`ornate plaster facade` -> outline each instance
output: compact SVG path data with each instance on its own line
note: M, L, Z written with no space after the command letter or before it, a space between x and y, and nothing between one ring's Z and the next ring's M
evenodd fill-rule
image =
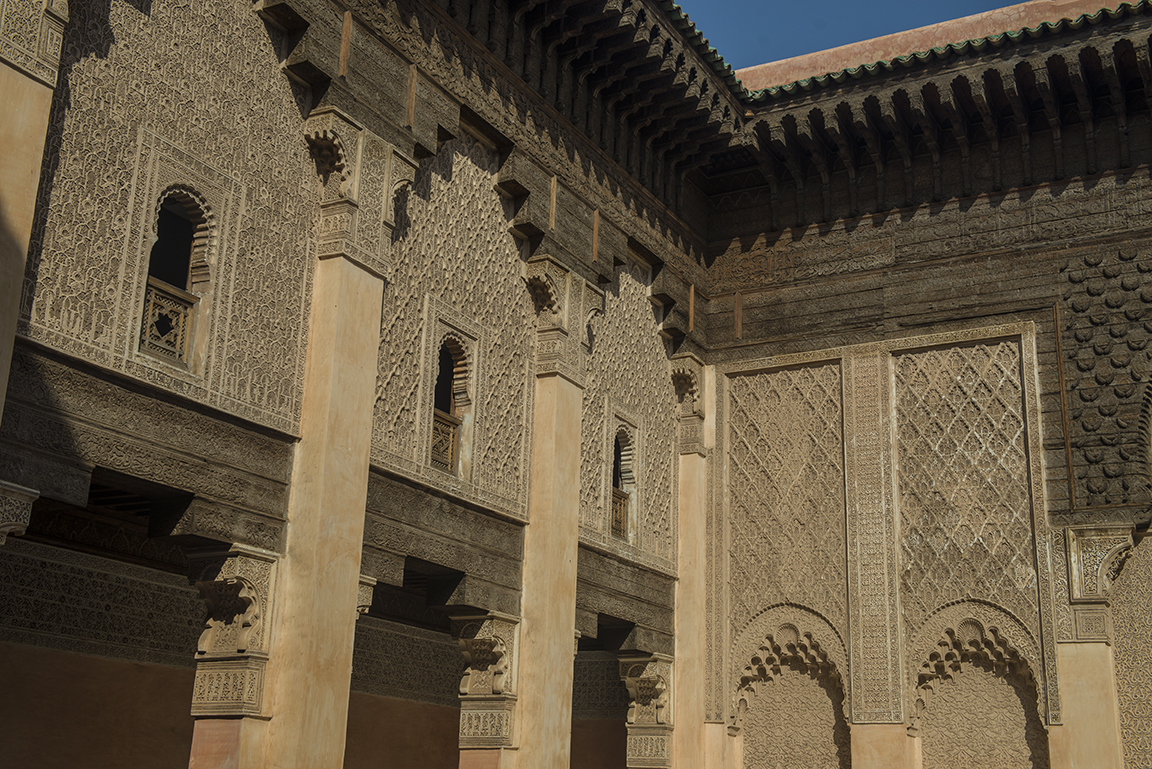
M157 767L760 768L1139 767L1152 765L1149 525L1152 521L1152 4L1043 0L740 73L731 71L674 4L652 0L93 0L3 0L0 4L0 135L9 151L0 163L0 665L6 767Z

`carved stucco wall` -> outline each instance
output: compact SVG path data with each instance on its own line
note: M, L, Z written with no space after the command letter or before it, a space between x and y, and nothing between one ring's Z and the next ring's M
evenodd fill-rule
M573 719L619 719L622 724L626 719L630 701L627 689L620 675L620 663L616 653L600 651L581 651L575 658L573 676Z
M581 464L581 537L663 569L674 570L676 533L677 406L665 344L658 335L648 290L649 270L631 262L617 270L615 282L607 287L603 317L591 323L591 343L583 401ZM629 424L637 444L633 449L636 490L635 530L628 544L610 535L610 514L612 453L617 424Z
M466 134L443 145L436 157L420 166L410 192L406 194L406 213L399 217L393 245L394 274L385 291L373 436L373 462L409 475L447 483L446 474L429 469L425 424L431 420L431 383L437 361L423 362L427 371L421 372L422 355L438 353L439 337L425 345L425 335L439 336L438 329L465 326L467 332L478 337L470 350L469 375L475 423L471 444L471 478L455 485L454 492L520 517L525 514L531 409L534 318L530 296L524 287L519 246L507 229L511 204L493 190L493 175L499 166L499 155Z
M1015 342L948 348L898 356L895 361L899 493L901 514L902 598L905 623L916 630L935 607L966 596L985 598L1004 607L1020 618L1033 618L1038 614L1037 577L1033 566L1027 454L1019 348ZM1038 629L1037 620L1028 624L1034 634Z
M190 0L155 0L150 3L75 3L65 33L21 312L21 333L51 346L272 427L292 431L299 420L299 385L305 358L311 258L309 236L315 213L307 191L316 176L301 133L301 116L288 81L282 75L268 30L246 2L194 2ZM203 372L189 372L136 352L147 264L158 196L168 185L189 184L207 200L215 223L210 251L213 311L210 327L195 332L209 335Z
M954 767L980 767L984 769L1049 769L1047 733L1035 709L1035 692L1020 682L1009 682L995 672L987 662L966 664L964 670L951 679L937 682L930 705L923 713L921 722L923 769L950 769Z
M729 444L727 482L730 504L730 622L734 636L769 604L787 600L810 608L822 614L844 638L847 622L842 415L840 365L832 363L733 377L729 384Z
M710 482L709 656L712 673L708 718L733 717L732 678L756 647L747 631L770 602L808 605L833 626L813 629L830 655L838 644L851 650L851 664L837 663L852 702L846 708L858 723L904 722L917 669L945 630L970 617L999 630L1021 654L1039 689L1038 712L1051 723L1060 723L1049 537L1037 501L1043 499L1033 325L1019 324L896 340L724 365L718 389L717 436L725 456L724 477Z
M744 769L776 769L780 767L806 767L812 769L848 769L851 765L851 743L849 727L844 711L844 697L839 687L818 678L797 666L789 666L771 681L761 685L758 694L745 715L743 731Z
M185 667L194 666L198 639L204 626L205 606L184 576L11 537L0 551L0 583L6 587L0 593L0 640L107 657Z
M374 617L362 616L357 621L353 656L351 686L353 691L459 708L459 686L465 667L464 658L456 641L446 634L396 623Z
M1152 666L1148 663L1152 656L1152 543L1144 542L1134 549L1112 587L1110 598L1115 639L1114 648L1117 694L1119 702L1121 731L1126 765L1132 767L1152 766Z

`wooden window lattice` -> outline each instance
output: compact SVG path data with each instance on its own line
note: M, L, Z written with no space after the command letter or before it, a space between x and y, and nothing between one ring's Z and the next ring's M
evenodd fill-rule
M630 498L629 494L619 489L613 488L612 491L612 524L611 522L612 535L618 538L627 539L628 535L629 504Z
M145 295L143 324L141 330L140 349L170 362L186 364L193 308L197 301L197 297L149 276Z
M458 436L461 419L434 408L433 413L433 419L430 461L433 466L450 473L456 473L456 462L458 447Z

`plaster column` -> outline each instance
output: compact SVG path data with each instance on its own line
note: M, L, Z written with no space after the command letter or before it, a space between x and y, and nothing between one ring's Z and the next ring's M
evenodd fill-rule
M908 736L906 724L851 724L851 764L854 769L915 769L919 759L919 740Z
M1058 644L1057 651L1064 722L1062 727L1052 727L1049 733L1052 769L1123 769L1124 763L1112 649L1109 644L1100 642Z
M1052 769L1123 769L1124 763L1113 656L1111 618L1107 600L1110 589L1133 545L1132 528L1127 526L1069 527L1065 533L1069 586L1072 618L1071 629L1072 641L1057 644L1057 659L1064 724L1050 728L1049 744Z
M583 283L549 257L538 257L527 265L527 282L538 312L537 368L528 526L525 530L519 672L518 736L520 769L567 769L570 759L576 590L579 531L579 482L582 399L582 363L578 341L568 335L569 322L579 323Z
M678 572L675 609L676 664L673 668L673 698L676 727L672 734L674 767L703 767L705 763L705 682L707 674L706 549L707 483L706 451L704 441L703 389L700 385L701 362L693 357L684 357L673 362L673 381L679 401L680 463L679 467Z
M266 765L277 769L340 766L343 762L363 535L383 281L348 258L335 257L318 262L315 278L300 440L296 451L287 532L287 547L280 566L280 585L270 672L273 706Z

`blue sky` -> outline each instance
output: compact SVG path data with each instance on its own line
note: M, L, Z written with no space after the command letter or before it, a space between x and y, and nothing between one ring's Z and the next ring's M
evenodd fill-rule
M1015 4L1012 0L810 0L806 2L765 0L677 0L683 10L732 67L737 69L812 52Z

